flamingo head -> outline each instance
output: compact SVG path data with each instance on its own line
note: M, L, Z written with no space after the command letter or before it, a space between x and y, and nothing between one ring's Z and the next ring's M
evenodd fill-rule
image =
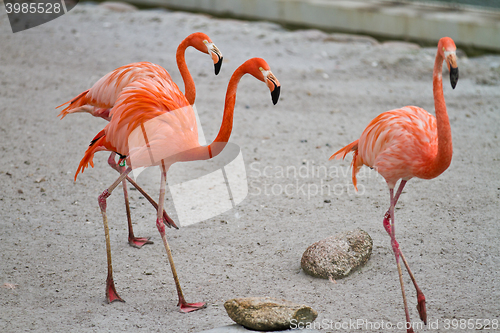
M445 61L450 72L450 82L453 89L455 88L458 81L459 75L457 62L456 51L456 46L454 42L450 37L444 37L439 40L438 46L438 52L442 57Z
M256 78L266 83L266 84L270 90L272 99L274 106L278 102L280 94L280 90L281 86L278 80L271 71L269 66L265 60L260 58L252 58L246 62L247 66L247 72Z
M192 46L201 52L206 53L210 55L213 61L215 69L216 76L220 71L222 65L223 57L220 51L206 34L199 32L190 35L190 45Z

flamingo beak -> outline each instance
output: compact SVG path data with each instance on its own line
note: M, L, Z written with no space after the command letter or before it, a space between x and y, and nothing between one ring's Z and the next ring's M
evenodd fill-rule
M223 59L222 55L216 63L214 63L215 73L215 75L218 75L220 71L222 65Z
M266 77L265 75L266 81L266 82L271 92L272 101L274 105L276 105L279 99L281 87L279 82L277 78L271 73L273 72L268 71Z
M214 64L215 74L216 75L218 75L220 71L222 65L223 59L222 53L220 51L213 43L210 43L207 47L210 55L211 55Z
M456 56L455 52L450 52L447 54L445 53L446 57L446 61L450 72L450 82L453 89L456 87L459 77L458 64L457 66Z
M458 67L454 67L450 66L450 80L452 88L455 89L456 86L459 78L459 74Z
M281 86L276 86L272 92L271 93L271 94L273 105L276 105L279 99L280 94L280 90Z

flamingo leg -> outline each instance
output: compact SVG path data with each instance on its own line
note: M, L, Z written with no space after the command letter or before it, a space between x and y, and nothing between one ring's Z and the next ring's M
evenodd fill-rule
M417 309L419 313L420 319L427 325L426 301L425 297L423 293L419 287L413 274L399 246L396 241L397 246L399 250L399 254L404 264L409 275L416 290L417 296ZM383 224L386 230L392 239L392 229L390 223L390 218L391 216L389 211L385 213ZM402 180L400 184L396 194L394 198L394 206L396 205L400 195L403 189L406 184L406 181Z
M134 247L139 248L146 244L153 244L153 242L149 240L150 238L139 237L135 237L133 229L129 202L127 185L126 183L126 179L122 179L122 184L124 196L128 225L128 229L129 233L128 240L129 244ZM117 164L115 158L117 153L112 152L108 159L108 164L114 169L121 174L122 174L125 168Z
M133 230L130 209L126 179L125 178L122 182L126 209L127 215L128 228L129 232L128 239L129 245L130 245L137 248L141 248L143 245L148 244L154 244L154 242L150 240L150 237L136 237ZM121 167L122 169L125 167Z
M108 159L108 165L118 172L121 173L121 170L120 170L118 165L115 160L116 154L115 152L111 152L111 153Z
M116 291L113 278L110 240L108 222L106 211L107 204L106 199L110 196L112 192L122 181L132 169L130 167L124 171L116 181L98 197L98 201L101 212L103 219L103 223L105 234L107 257L108 273L106 283L106 298L108 303L116 301L124 302L124 300L120 297Z
M128 176L127 175L126 180L138 190L152 205L157 211L158 209L158 205L141 187L133 180ZM168 215L164 209L163 211L163 215L164 221L168 227L174 227L175 229L179 229L177 225L175 223Z
M390 192L390 198L391 204L389 209L389 213L391 217L392 222L390 226L391 228L390 232L391 239L391 243L395 257L397 266L399 279L401 288L404 306L405 311L406 321L407 333L414 333L413 329L411 326L410 318L404 286L402 272L400 261L400 254L399 245L395 238L395 231L394 212L395 204L394 191L391 187Z
M158 205L137 183L128 176L127 175L126 180L140 192L152 205L156 209L158 209ZM120 167L116 162L115 158L117 154L113 151L108 159L108 164L115 170L120 173L122 173L125 167ZM168 227L172 226L177 229L179 228L172 219L168 215L164 209L163 216ZM128 191L126 195L125 193L126 191L125 182L123 187L124 191L125 201L126 206L129 206L128 199ZM128 207L127 216L127 220L131 221L130 213ZM132 229L132 236L133 234L132 226L129 222L129 236ZM152 242L146 244L154 244ZM141 239L146 239L145 237Z
M175 283L179 300L178 305L180 307L180 311L186 313L201 309L206 306L204 302L196 303L187 303L184 298L178 277L170 248L166 238L165 229L162 213L165 194L166 180L166 170L162 160L161 178L160 197L158 202L157 219L156 225L159 231L164 244Z

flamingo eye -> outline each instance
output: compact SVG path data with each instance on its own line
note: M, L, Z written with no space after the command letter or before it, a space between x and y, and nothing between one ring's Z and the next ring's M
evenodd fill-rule
M205 44L209 44L210 43L206 40L203 40L204 45Z

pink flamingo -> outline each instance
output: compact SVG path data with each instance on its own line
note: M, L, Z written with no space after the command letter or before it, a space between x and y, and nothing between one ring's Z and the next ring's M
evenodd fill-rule
M385 112L372 120L363 132L360 138L333 154L330 158L344 158L348 153L353 152L352 169L352 181L356 188L356 175L362 165L366 165L377 170L385 179L389 188L390 198L390 207L384 218L383 224L391 239L391 243L396 261L404 304L407 326L407 332L413 332L410 320L399 258L401 257L417 292L418 309L421 320L426 324L427 318L424 295L418 286L406 260L401 251L395 237L394 208L407 181L414 177L425 179L431 179L437 177L449 167L452 157L452 141L450 124L443 95L442 76L443 61L446 61L450 74L451 85L454 90L458 80L458 69L456 59L456 47L454 41L447 36L439 40L433 74L433 90L436 118L420 107L409 106ZM401 180L398 190L394 196L394 189L397 181Z
M156 79L160 78L172 81L168 72L160 66L147 62L137 62L120 67L104 76L89 89L83 92L71 100L57 107L58 108L69 103L67 107L61 111L59 115L62 119L67 115L72 113L85 112L97 117L110 121L112 108L122 90L132 82L144 78ZM190 46L194 47L199 51L210 55L214 64L216 76L219 73L223 58L220 51L206 34L199 32L188 35L179 45L176 54L176 61L185 85L185 95L189 103L193 106L196 96L196 91L194 81L187 67L185 60L185 51ZM128 176L122 183L127 217L129 234L128 239L130 245L139 248L146 244L152 244L151 238L136 237L133 231L126 179L157 209L157 204L138 184ZM112 152L107 163L114 169L120 173L124 171L121 160L116 164L116 153ZM172 219L163 211L164 217L167 225L177 227Z
M112 115L110 122L94 139L81 161L75 177L89 165L93 166L92 160L95 152L102 150L113 151L125 157L128 167L113 184L100 195L98 200L103 218L106 240L108 267L106 294L108 302L123 301L116 291L113 280L109 234L106 210L106 200L117 186L134 168L161 165L161 183L156 224L162 238L168 257L175 283L179 300L178 306L182 312L190 312L204 307L205 303L187 303L184 298L175 268L170 248L166 238L164 223L164 218L162 214L165 192L167 170L174 162L210 159L219 154L225 146L231 136L237 86L242 76L247 73L266 83L271 92L272 100L275 105L279 99L280 87L279 82L270 70L268 65L262 58L251 58L236 69L229 82L226 94L222 125L214 142L207 146L199 146L196 120L192 107L186 98L172 81L161 78L152 79L144 78L133 82L123 89L111 111Z

